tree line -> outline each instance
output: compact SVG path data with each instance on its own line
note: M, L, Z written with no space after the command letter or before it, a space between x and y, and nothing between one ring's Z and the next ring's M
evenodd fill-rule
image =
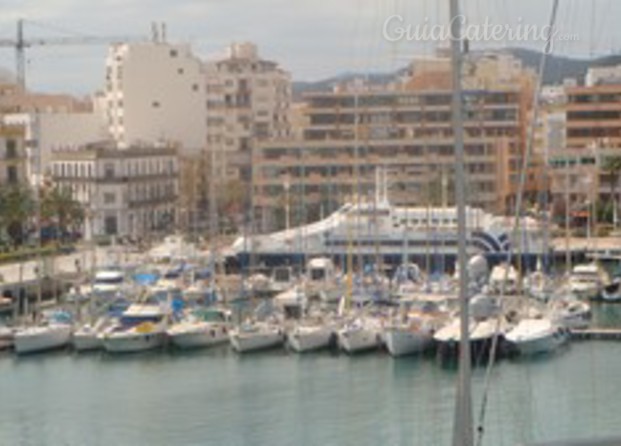
M36 243L37 225L37 197L36 190L24 184L0 186L0 245L5 249L18 248L25 245L32 245ZM81 236L80 232L85 216L84 207L73 198L70 190L56 185L46 184L39 188L40 229L41 243L48 243L54 241L62 243L72 241Z

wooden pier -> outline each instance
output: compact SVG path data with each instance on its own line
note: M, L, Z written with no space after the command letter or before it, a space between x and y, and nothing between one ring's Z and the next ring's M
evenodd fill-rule
M621 341L621 328L590 328L588 329L575 329L571 330L571 335L572 339L579 340L616 340Z

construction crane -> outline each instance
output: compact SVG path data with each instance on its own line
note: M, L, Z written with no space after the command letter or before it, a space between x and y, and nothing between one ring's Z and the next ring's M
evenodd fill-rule
M35 46L73 45L94 44L109 44L133 41L142 41L147 39L145 37L127 36L114 36L100 37L90 36L68 37L44 38L36 38L26 39L24 36L24 19L18 19L17 24L16 39L0 39L0 47L13 47L15 51L16 65L16 73L18 85L25 91L26 85L26 49Z

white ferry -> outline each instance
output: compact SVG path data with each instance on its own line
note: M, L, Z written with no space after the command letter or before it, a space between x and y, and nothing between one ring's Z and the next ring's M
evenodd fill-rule
M422 265L428 265L434 270L452 270L457 253L457 212L455 207L395 207L385 199L379 202L352 204L346 204L325 219L299 227L267 234L239 237L232 245L233 254L242 265L248 263L251 252L259 263L269 267L284 264L297 264L303 259L318 257L330 257L341 267L345 266L347 256L352 255L355 264L361 259L365 264L375 263L380 255L385 265L399 265L407 258ZM517 235L513 230L514 218L493 215L478 208L466 207L466 218L469 256L482 255L493 265L505 260L512 246L514 258L519 253L526 264L534 267L537 258L549 252L542 223L530 217L522 217Z

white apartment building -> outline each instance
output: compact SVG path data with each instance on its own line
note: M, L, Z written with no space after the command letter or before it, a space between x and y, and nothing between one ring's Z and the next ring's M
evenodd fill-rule
M106 142L87 145L78 149L57 151L52 154L52 178L55 183L72 191L73 197L86 207L87 213L84 230L85 237L89 239L93 236L122 236L145 237L154 231L169 230L176 224L179 183L178 152L174 147L132 146L120 151L114 143Z
M114 45L110 48L106 63L105 113L110 133L121 149L141 142L154 143L160 141L177 144L184 153L197 153L205 147L206 137L206 117L204 77L202 73L202 62L193 55L189 45L170 44L155 35L154 41Z
M94 141L101 141L109 138L101 113L96 112L87 112L59 111L53 112L10 114L3 117L4 122L8 124L22 126L24 130L25 138L28 143L26 170L26 175L30 184L34 186L39 183L39 179L44 177L50 173L50 169L52 154L54 150L75 148Z
M217 61L206 63L204 76L207 98L207 133L208 149L215 153L216 175L222 179L240 178L245 179L250 178L252 152L257 143L262 141L283 139L289 137L291 132L290 116L291 94L291 74L279 67L277 63L260 58L255 44L247 43L234 43L229 47L227 57Z

